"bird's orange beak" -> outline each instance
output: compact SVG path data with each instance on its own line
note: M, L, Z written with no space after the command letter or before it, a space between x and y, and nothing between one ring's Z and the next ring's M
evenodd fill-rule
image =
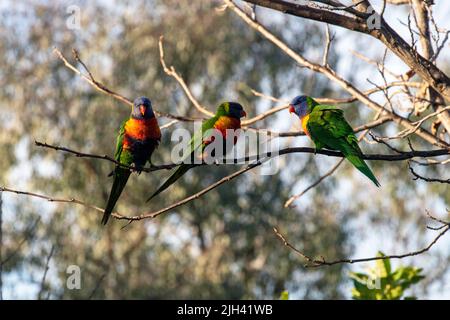
M295 109L293 105L289 105L289 112L291 113L295 113Z
M241 117L246 117L247 115L245 111L243 109L241 112Z
M144 105L140 105L140 107L139 108L142 115L143 116L144 116L146 111L146 107Z

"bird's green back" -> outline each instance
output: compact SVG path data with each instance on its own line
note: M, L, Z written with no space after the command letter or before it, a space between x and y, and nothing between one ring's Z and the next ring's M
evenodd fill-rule
M213 128L215 124L219 117L219 115L215 114L212 118L205 120L202 124L201 130L195 132L193 137L190 141L189 143L190 147L190 153L183 159L183 163L184 162L191 157L196 152L198 148L202 148L203 151L204 146L203 141L205 137L204 136L207 131Z
M333 106L317 105L313 109L309 116L307 123L307 129L317 148L324 147L341 151L349 162L350 161L353 165L370 179L377 186L381 186L371 170L367 165L362 158L363 154L358 144L358 141L352 128L345 119L344 116L343 111Z
M323 144L329 148L340 150L348 144L353 148L355 152L360 152L357 139L352 128L345 119L342 110L333 106L321 105L317 105L309 115L309 118L307 123L307 127L313 141Z

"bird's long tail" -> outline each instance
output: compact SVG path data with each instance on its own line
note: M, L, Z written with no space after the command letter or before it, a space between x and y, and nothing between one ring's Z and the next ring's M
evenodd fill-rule
M131 172L127 169L121 168L116 168L114 172L114 181L111 190L110 195L107 202L104 213L101 223L105 226L114 208L116 203L122 192L127 182Z
M196 165L187 164L183 164L178 167L178 168L158 189L147 199L147 203L149 201L160 193L166 189L175 182L182 176L190 169L194 167Z
M369 167L361 157L360 155L357 155L353 153L349 154L345 152L344 153L345 155L348 160L361 172L366 176L378 187L380 187L380 184Z

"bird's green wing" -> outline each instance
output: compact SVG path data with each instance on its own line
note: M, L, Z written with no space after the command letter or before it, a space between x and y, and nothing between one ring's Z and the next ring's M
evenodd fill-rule
M344 117L343 111L335 107L322 105L320 106L316 106L310 115L307 123L307 127L312 139L316 144L323 145L328 148L341 151L350 162L359 170L375 183L379 187L379 183L370 169L362 158L362 152L358 145L358 141L351 126L347 122Z
M121 124L120 128L118 137L117 137L115 154L114 156L115 160L120 162L120 159L123 148L123 140L125 132L125 127L126 121L125 121Z
M114 171L110 175L114 176L114 179L104 212L102 223L104 226L107 222L117 201L119 198L127 182L131 172L127 169L117 165ZM121 125L117 139L116 146L115 154L114 156L115 160L123 164L130 165L132 162L133 157L129 151L123 149L123 142L125 131L125 121Z
M341 150L343 145L348 145L352 146L355 152L361 152L358 145L358 142L351 127L344 118L343 111L337 108L330 106L317 106L310 114L307 124L307 128L314 142L318 141L320 143L331 149Z
M219 117L215 116L203 122L202 126L201 131L194 133L194 137L190 140L190 145L191 151L183 160L183 162L190 158L195 157L196 151L200 148L204 148L203 140L206 136L208 130L213 128L218 118ZM195 165L191 163L193 159L186 164L186 163L181 164L173 174L147 199L147 202L169 187L174 183L181 177L189 170L195 166Z
M190 157L192 157L192 154L199 148L203 148L204 146L203 141L206 137L207 131L213 128L218 118L219 117L215 116L205 121L202 123L201 132L200 130L196 132L195 132L193 137L190 141L189 143L191 152L184 158L183 162Z

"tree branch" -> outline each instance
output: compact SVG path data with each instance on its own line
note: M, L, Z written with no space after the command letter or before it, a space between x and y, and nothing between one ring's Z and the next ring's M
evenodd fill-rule
M316 150L315 148L307 147L289 147L275 151L243 157L234 160L234 164L241 164L268 157L274 157L294 153L305 153L325 155L335 157L345 157L341 152L327 149ZM361 157L366 160L389 161L401 161L411 159L416 157L420 157L424 158L441 156L450 154L450 149L436 149L438 150L417 151L419 150L407 151L397 151L398 154L393 155L387 154L365 154ZM36 141L36 145L41 147L48 148L73 154L77 157L86 158L91 158L109 161L131 170L136 170L134 166L126 166L118 162L114 159L106 155L100 155L81 152L64 147L56 146ZM142 168L142 172L151 172L159 170L163 170L172 169L180 164L169 163L171 164L155 165L148 168ZM205 165L208 163L201 163L197 166ZM216 163L211 165L217 165Z
M31 236L38 224L40 220L39 216L24 232L25 236L23 238L18 244L14 250L7 256L2 259L4 260L0 260L0 265L1 267L9 261L18 253L20 249L28 240ZM19 194L26 194L15 190L10 189L3 187L0 186L0 192L11 192Z
M232 180L237 177L246 172L262 164L266 160L261 160L253 163L221 179L215 183L200 191L190 196L167 207L157 211L144 213L140 215L134 216L125 216L115 217L119 220L123 220L121 219L132 221L146 219L152 219L166 212L176 208L187 203L197 199L207 193L225 183Z
M189 88L182 77L178 74L173 66L167 67L164 58L164 52L163 41L164 37L161 35L159 39L160 62L162 66L165 73L170 76L174 78L179 83L186 95L197 110L203 114L209 117L214 116L214 113L208 110L199 103L193 95Z
M139 169L138 171L134 165L129 166L121 163L113 158L107 155L101 155L89 153L86 153L78 151L65 147L53 145L44 142L36 141L35 139L35 145L39 147L47 148L72 154L80 158L91 158L105 160L109 161L117 165L130 170L134 172L151 172L159 170L166 170L171 169L177 166L177 164L151 165L151 167Z
M340 166L343 162L345 158L343 158L337 162L332 168L323 175L321 176L314 182L298 194L292 196L285 202L284 207L286 208L290 206L293 202L318 185L328 177L332 175ZM358 141L361 141L366 135L370 131L366 128L362 134L358 137ZM379 119L381 112L378 112L375 117L375 121L379 120Z
M54 253L54 244L53 246L52 244L51 249L47 257L44 269L44 271L40 286L40 290L38 294L38 300L42 300L43 297L42 296L44 292L45 288L45 282L46 278L49 268L49 264L52 257Z
M327 67L311 62L295 52L281 40L274 35L259 23L252 20L237 6L230 0L223 0L226 5L230 8L243 20L251 27L255 29L299 64L313 71L323 74L333 81L340 85L344 89L363 103L376 111L382 110L391 117L393 121L408 129L414 130L414 125L407 119L387 110L382 106L370 99L362 92L355 87L350 83L336 74L336 72ZM433 135L423 128L418 128L415 134L434 145L446 148L450 148L449 144ZM276 0L276 2L285 2Z
M288 242L286 238L278 229L274 227L273 230L276 236L290 249L307 261L307 264L303 265L306 267L314 267L329 266L346 263L351 264L378 260L393 259L400 259L414 256L419 255L431 249L436 243L450 228L450 223L432 217L433 220L438 221L442 221L443 223L439 229L442 230L427 246L419 250L406 253L402 254L395 254L383 256L379 256L366 258L350 259L340 259L331 261L327 261L324 257L317 259L305 254L301 251Z
M450 100L450 78L431 62L423 57L391 28L381 16L380 18L380 29L374 28L370 29L367 24L367 19L376 12L360 12L360 17L343 15L321 9L313 8L309 6L297 4L281 0L246 0L244 1L292 15L331 24L355 31L367 34L378 39L383 43L406 64L424 79L426 82L449 100ZM366 10L370 5L369 1L364 1ZM224 0L229 6L230 0Z
M108 95L132 107L134 103L129 99L109 89L101 83L95 80L89 70L79 57L77 50L72 50L76 60L81 63L83 67L88 71L89 77L85 75L81 72L69 62L64 56L60 50L55 47L53 50L59 59L63 61L64 65L75 73L77 74L99 91Z
M79 56L78 52L74 49L72 50L75 60L81 64L88 74L88 76L85 75L69 62L59 49L54 48L54 52L57 56L64 64L70 70L77 74L86 81L97 90L114 98L124 103L130 107L133 107L133 102L129 99L122 95L113 91L98 81L94 78L91 72L86 65ZM154 110L155 114L159 116L173 119L181 121L195 121L199 119L195 118L191 118L180 116L170 114Z
M446 180L442 179L434 178L428 178L421 175L420 175L414 171L413 167L412 167L410 162L408 162L409 169L410 171L414 176L415 177L414 180L418 180L419 179L423 180L427 182L436 182L446 184L450 184L450 178Z
M270 152L253 156L249 156L241 159L235 160L243 163L252 161L256 161L232 174L223 178L210 186L195 194L158 211L144 213L140 215L130 216L125 216L118 213L113 213L112 216L120 220L125 220L132 221L150 218L154 218L168 211L185 204L202 196L215 188L260 165L271 158L291 153L315 153L337 157L345 157L341 152L323 149L319 150L307 147L284 148L278 152ZM398 151L399 154L390 155L376 154L369 154L363 155L363 159L367 160L390 161L399 161L411 159L415 157L433 157L445 155L450 155L450 149L440 149L438 150L422 151L414 150L407 152ZM12 189L7 187L0 186L0 191L8 192L40 198L51 202L70 203L78 204L97 211L103 213L103 209L74 198L67 199L61 198L56 198L40 194ZM109 158L93 155L92 157L113 162ZM74 153L78 152L65 148L64 151ZM80 154L80 157L91 157L89 154Z

